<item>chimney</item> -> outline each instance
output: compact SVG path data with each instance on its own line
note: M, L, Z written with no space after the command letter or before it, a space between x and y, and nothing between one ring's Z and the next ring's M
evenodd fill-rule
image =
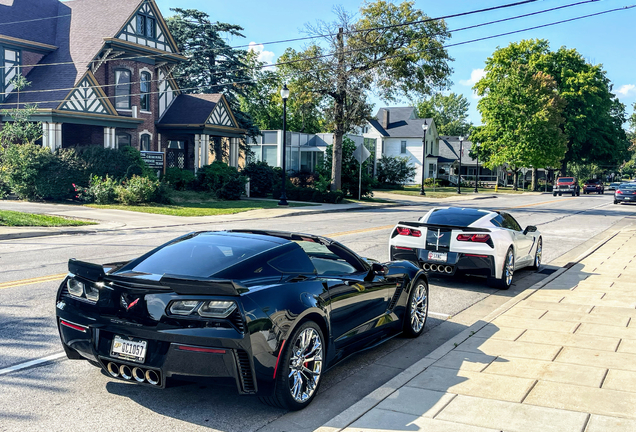
M390 114L388 109L382 109L381 118L381 123L382 127L386 129L389 127L390 119Z

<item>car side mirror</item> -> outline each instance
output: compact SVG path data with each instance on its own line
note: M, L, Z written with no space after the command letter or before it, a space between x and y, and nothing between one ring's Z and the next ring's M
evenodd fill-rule
M525 235L529 233L530 232L535 232L537 231L537 227L535 226L529 225L524 229L523 234Z

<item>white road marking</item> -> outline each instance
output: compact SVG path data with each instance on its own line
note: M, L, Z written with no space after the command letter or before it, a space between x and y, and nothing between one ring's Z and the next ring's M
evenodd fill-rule
M0 370L0 376L23 369L27 368L43 363L55 360L62 358L66 356L64 352L53 354L47 356L22 363L6 368Z
M428 312L428 314L429 316L438 317L442 319L449 319L452 315L441 313L432 312Z

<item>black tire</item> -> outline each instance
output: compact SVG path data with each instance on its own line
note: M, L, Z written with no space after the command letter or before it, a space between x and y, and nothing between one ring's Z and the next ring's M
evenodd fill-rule
M613 200L615 201L613 202L615 205L619 203L617 200Z
M559 195L560 198L562 195L562 193L557 194Z
M317 393L321 382L326 345L320 328L314 321L306 321L297 327L286 341L283 352L280 357L275 382L275 393L271 396L258 398L265 404L289 410L300 410L309 405ZM298 393L304 389L311 392L305 399L305 394L298 395L302 400L301 402L291 394L297 386L291 386L296 375L292 375L293 356L298 354L302 348L302 353L295 362L297 374L302 378ZM301 335L306 331L312 336L308 343L313 343L313 346L307 346L303 349L299 344ZM310 376L315 378L313 384L309 385L309 376L304 372L299 372L300 368L307 369L311 368L314 373ZM313 361L308 362L302 361L306 359L303 355L308 355L314 353ZM319 338L320 356L318 360L316 338ZM314 376L318 368L317 378ZM314 349L307 353L308 348ZM313 363L309 367L307 363ZM302 380L306 379L306 385Z
M539 271L541 265L542 253L542 239L540 236L537 242L537 246L533 263L534 264L530 267L538 271Z
M576 196L580 196L580 191L577 191L576 194ZM573 195L574 197L574 194Z
M556 197L557 195L556 191L555 193L554 191L553 196Z
M512 284L512 281L514 273L514 253L512 247L510 247L507 252L503 264L502 273L500 278L492 277L494 278L489 278L490 285L496 288L500 289L505 290L509 289ZM511 259L512 270L508 269L510 273L509 278L506 274L506 267Z
M408 298L403 323L403 330L405 337L414 338L422 334L425 326L428 315L429 299L428 295L429 291L428 284L423 278L419 278L414 283ZM423 301L415 301L415 296L421 294L423 290ZM417 308L419 312L415 318L413 316L414 308Z

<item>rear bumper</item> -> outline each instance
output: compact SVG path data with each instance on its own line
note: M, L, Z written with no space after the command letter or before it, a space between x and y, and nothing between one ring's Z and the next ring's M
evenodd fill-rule
M491 277L495 277L495 261L494 256L485 254L479 254L455 252L447 252L447 257L446 261L436 261L428 259L428 250L416 248L409 248L397 246L391 246L390 253L390 260L407 260L413 262L429 274L436 275L453 275L457 273L464 273ZM442 271L438 268L442 266ZM450 266L450 271L447 270Z
M636 195L614 195L614 200L618 202L636 202Z
M113 378L160 388L165 387L167 379L171 377L190 379L211 378L220 382L234 382L239 393L244 394L253 394L259 392L249 338L234 329L222 328L176 328L159 324L155 328L128 322L112 317L93 315L68 307L72 301L61 299L56 309L58 330L68 358L83 358L97 363ZM147 342L145 359L142 363L111 356L111 349L115 335ZM139 367L145 376L146 371L153 371L157 374L151 380L130 378L111 372L126 365L129 371Z

